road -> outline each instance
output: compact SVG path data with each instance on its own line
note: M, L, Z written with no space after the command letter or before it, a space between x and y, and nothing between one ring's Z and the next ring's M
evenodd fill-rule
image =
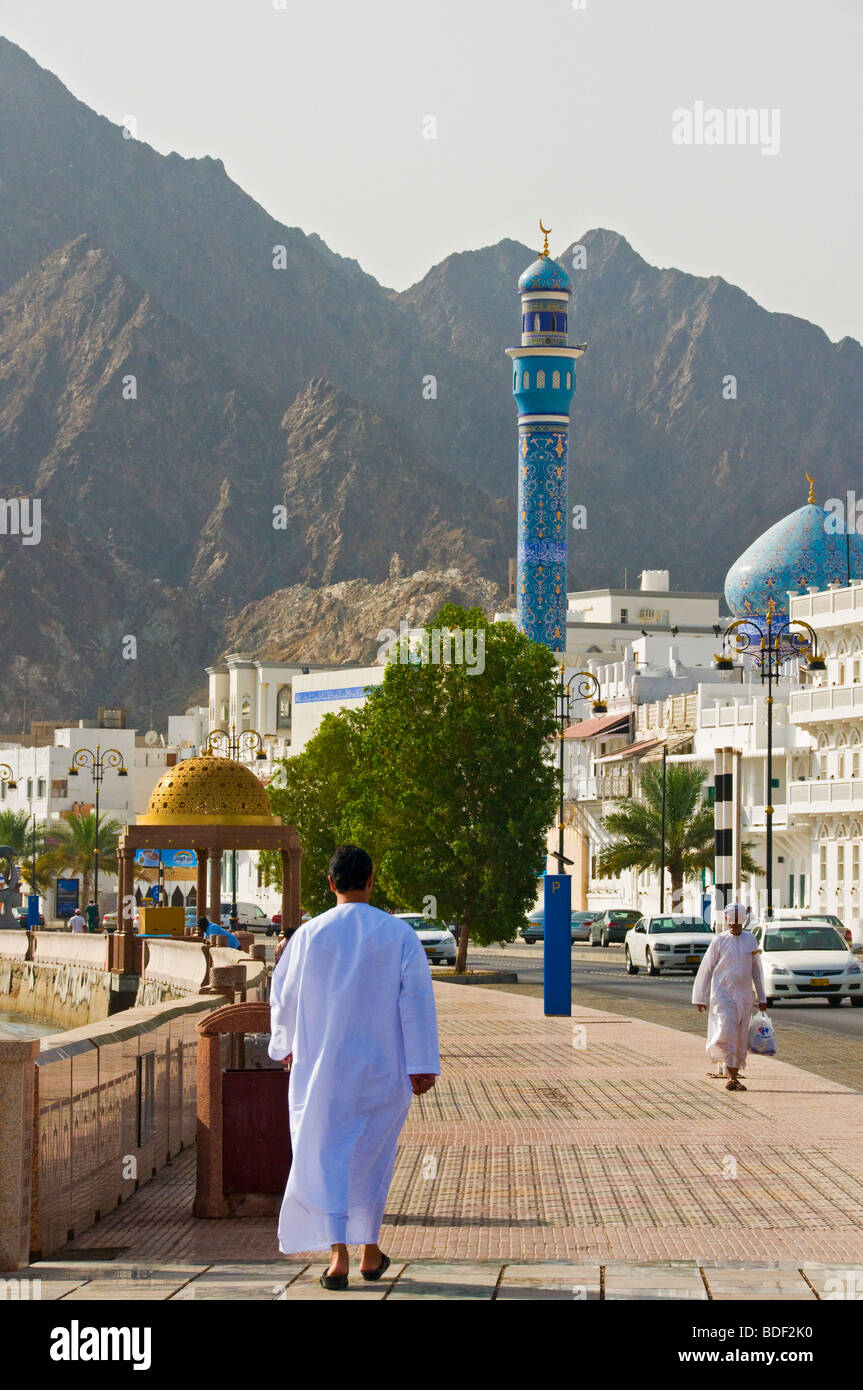
M649 1001L675 1006L688 1017L693 1010L691 999L693 975L680 972L651 978L642 970L638 976L627 976L621 947L591 948L577 945L572 952L572 987L605 994L610 998ZM774 1011L775 1026L812 1028L863 1041L863 1009L853 1009L847 1002L838 1009L831 1008L822 1000L805 1000L798 1003L777 1005ZM469 953L469 963L477 968L516 970L520 983L541 985L543 980L543 944L525 945L517 943L510 946L472 949Z
M637 977L626 976L621 945L593 949L577 944L572 951L573 1000L583 1006L634 1017L705 1037L707 1021L691 1004L692 975L670 974L652 978L641 972ZM863 1089L863 1009L853 1009L846 1003L834 1010L820 1000L778 1005L772 1012L781 1060L857 1090ZM516 970L519 984L487 986L492 989L506 989L541 996L543 973L542 944L526 945L519 943L504 947L478 948L469 951L469 963L476 968Z
M573 1001L588 1007L638 1018L705 1037L706 1022L691 1003L692 975L626 976L622 945L594 949L579 943L572 950ZM772 1012L781 1060L857 1090L863 1089L863 1009L852 1009L848 1003L835 1010L819 999L779 1005ZM541 996L543 976L543 944L527 945L519 942L502 947L470 948L467 964L475 969L497 969L517 972L518 983L514 985L490 985L485 987ZM267 941L269 960L275 942Z

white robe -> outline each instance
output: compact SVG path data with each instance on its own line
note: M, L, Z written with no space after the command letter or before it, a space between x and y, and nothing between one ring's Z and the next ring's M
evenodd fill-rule
M707 1004L709 996L708 1028L706 1050L712 1060L734 1068L741 1068L746 1060L754 990L758 1001L765 999L763 975L757 941L751 932L744 929L737 937L728 930L713 938L701 962L693 987L692 1000L694 1004Z
M295 932L274 970L271 988L271 1058L280 1060L293 1053L289 1103L293 1160L279 1217L279 1245L283 1253L325 1249L336 1243L376 1243L394 1166L397 1142L411 1102L410 1074L440 1074L437 1022L429 963L414 928L403 920L361 902L336 905Z

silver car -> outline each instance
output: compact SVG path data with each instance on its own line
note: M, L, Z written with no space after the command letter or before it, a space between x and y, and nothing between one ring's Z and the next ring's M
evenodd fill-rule
M456 942L452 933L448 928L439 926L427 917L414 913L399 913L393 914L412 926L415 930L431 963L454 965L456 960Z

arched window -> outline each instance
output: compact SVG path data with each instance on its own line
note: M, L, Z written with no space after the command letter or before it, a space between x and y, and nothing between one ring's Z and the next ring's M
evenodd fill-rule
M571 389L571 373L567 371L566 378L566 389L569 390Z
M537 373L537 389L545 389L545 371L540 369Z
M517 389L517 371L514 371L513 380L513 390Z
M552 377L552 385L553 389L560 389L560 371L554 371Z
M541 323L540 314L536 313L534 316L534 332L539 333Z
M224 699L221 703L221 707L220 722L226 722L228 718L228 701Z
M290 685L285 685L279 691L277 697L277 730L286 730L291 728L291 689Z
M529 389L530 385L530 376L529 372L524 372L522 380L522 389Z

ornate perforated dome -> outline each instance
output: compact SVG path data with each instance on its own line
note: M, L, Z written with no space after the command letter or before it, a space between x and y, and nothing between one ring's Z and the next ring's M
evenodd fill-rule
M808 586L826 587L832 582L846 583L849 577L854 580L863 577L863 539L855 533L848 536L835 530L835 517L812 501L776 523L748 547L727 573L725 584L725 598L731 613L736 616L764 616L770 597L774 599L777 616L788 616L788 592L806 592Z
M547 256L541 256L521 274L518 283L518 288L521 293L533 291L544 291L553 290L571 292L571 280L565 269L558 263Z
M249 768L228 757L205 755L180 761L163 774L151 793L146 815L138 819L141 824L176 823L200 824L219 823L280 824L279 818L272 815L272 809L263 785Z

